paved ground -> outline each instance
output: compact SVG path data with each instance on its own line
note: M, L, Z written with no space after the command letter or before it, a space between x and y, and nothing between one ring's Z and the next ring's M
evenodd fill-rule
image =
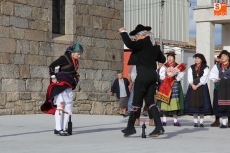
M176 127L172 126L172 119L169 119L167 128L165 126L166 133L158 138L152 138L148 137L145 139L141 139L141 127L137 127L137 134L125 139L120 131L126 126L127 118L125 119L120 116L81 115L73 115L72 119L73 121L73 135L66 137L57 136L53 134L54 116L50 115L41 114L39 115L27 115L5 116L0 116L0 153L44 153L42 152L57 153L61 152L66 153L72 152L79 153L83 152L86 153L131 153L150 153L163 152L167 153L171 152L176 153L196 153L194 152L203 153L215 153L219 152L224 153L229 153L230 128L226 129L213 128L209 126L213 119L208 117L205 122L205 128L193 128L192 117L186 116L180 119L183 126L181 127ZM147 126L147 133L150 133L154 128ZM145 116L141 120L147 119Z

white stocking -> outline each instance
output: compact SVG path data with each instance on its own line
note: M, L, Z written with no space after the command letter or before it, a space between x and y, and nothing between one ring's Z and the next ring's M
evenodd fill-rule
M198 114L193 114L194 118L194 123L197 123L198 121Z
M174 121L174 123L178 122L177 119L177 115L173 115Z
M62 120L63 114L61 110L59 114L59 110L56 110L55 113L55 129L58 131L62 130L61 129Z
M222 124L226 126L227 122L227 118L228 117L224 116L222 118Z
M166 116L164 115L163 114L162 121L166 123Z
M64 113L64 119L62 125L62 129L65 130L66 128L67 123L69 119L69 116L72 115L72 111L73 103L72 102L69 102L65 103L65 109L64 109L66 113Z
M200 114L200 124L204 123L203 122L204 116L203 114Z
M66 125L69 119L69 114L64 113L64 120L63 121L62 128L65 132L66 128Z

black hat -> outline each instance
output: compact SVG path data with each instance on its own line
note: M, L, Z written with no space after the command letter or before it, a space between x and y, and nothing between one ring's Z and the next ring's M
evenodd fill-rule
M172 50L166 53L164 53L168 56L166 57L170 56L174 57L174 61L175 59L175 54L176 56L175 50L172 49Z
M195 58L197 57L200 58L203 64L207 64L207 62L203 54L199 53L196 54L192 57Z
M152 29L150 26L144 26L140 24L138 24L135 29L135 30L132 31L128 34L131 36L135 36L138 32L146 30L149 31Z
M223 54L227 55L230 59L230 53L226 50L222 50L221 53L216 57L220 59L222 55Z

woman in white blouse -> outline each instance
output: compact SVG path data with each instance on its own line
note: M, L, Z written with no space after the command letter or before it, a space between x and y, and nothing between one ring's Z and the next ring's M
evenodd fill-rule
M191 66L188 70L188 80L189 86L185 99L185 114L193 115L194 117L194 127L198 127L198 114L200 117L200 122L199 127L204 127L203 123L204 115L212 115L212 109L209 91L208 88L207 83L209 76L209 68L207 64L206 60L203 54L198 53L193 56L195 59L195 64L191 65Z
M215 84L214 96L213 105L214 115L218 117L222 117L222 126L221 124L220 128L226 128L230 125L229 122L230 122L228 119L228 125L227 122L227 117L230 117L230 96L229 92L230 88L230 62L229 64L230 58L230 54L227 50L223 50L220 54L219 56L221 59L221 63L214 65L210 72L210 80L212 80Z
M162 80L163 81L161 85L162 87L165 83L166 79L166 77L170 77L172 81L173 80L174 80L173 84L171 87L171 89L167 89L172 91L170 96L169 103L167 103L163 102L159 95L160 95L159 92L161 91L158 91L157 96L158 101L157 102L158 107L160 108L163 113L162 121L162 125L165 126L166 126L166 116L173 116L174 122L173 126L181 126L177 119L178 115L182 115L183 114L184 106L184 100L182 88L180 82L182 80L185 73L185 70L177 72L175 76L169 76L169 73L167 73L168 70L172 68L176 68L179 64L178 65L175 61L175 52L171 51L165 54L167 54L167 63L163 64L165 65L161 67L159 74L160 80Z

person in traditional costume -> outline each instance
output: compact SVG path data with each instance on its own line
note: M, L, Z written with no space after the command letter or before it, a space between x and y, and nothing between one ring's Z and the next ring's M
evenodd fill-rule
M191 66L188 70L188 79L189 87L187 91L185 99L184 110L185 114L192 115L194 116L194 127L198 127L198 116L200 116L200 121L199 125L200 127L204 127L203 121L204 117L204 115L212 115L212 108L209 91L207 84L207 82L209 78L209 68L207 64L206 60L203 54L198 53L193 56L194 59L195 57L195 64L191 65Z
M218 95L218 91L216 87L217 87L218 82L214 82L214 87L215 87L213 92L213 104L216 103L214 101L217 101L217 99L216 99ZM211 125L211 127L220 127L220 116L215 115L215 120ZM215 59L215 64L220 64L221 62L221 56L220 58L221 52ZM216 110L216 105L213 105L213 110L215 112ZM230 127L230 122L228 122L228 127ZM230 121L230 117L228 117L228 121ZM214 114L218 114L216 113L214 113Z
M128 75L128 79L130 83L130 95L128 103L128 112L125 117L130 115L130 113L132 109L133 96L134 92L134 85L137 73L135 64L134 66L131 67L129 72ZM152 117L151 116L150 114L149 117L149 126L153 126L155 125ZM135 126L140 126L140 116L138 116L135 122ZM149 110L146 105L145 103L144 109L142 110L147 111L147 112L149 115L148 110Z
M155 125L153 120L153 116L152 118L151 113L148 113L148 109L146 105L146 103L143 109L142 115L145 116L149 116L149 126L153 126ZM163 65L163 63L157 62L158 63L158 67L156 71L157 73L157 79L156 83L155 87L156 85L156 89L157 91L161 83L160 77L159 72L160 74L160 70ZM135 126L139 126L140 124L140 120L138 119L140 118L136 119ZM155 103L157 102L156 97L154 94Z
M160 78L162 82L157 93L156 97L158 101L157 103L159 108L160 108L161 112L163 112L162 123L163 126L166 126L166 116L173 116L174 120L174 126L181 126L181 124L177 121L178 115L182 115L183 114L184 106L184 99L183 92L180 81L182 80L185 73L186 66L184 63L178 64L175 61L175 55L176 55L174 51L171 51L165 54L167 54L167 63L164 64L160 70Z
M160 69L163 64L163 63L156 62L159 64L157 64L158 66L157 71L156 69L157 74L156 89L157 91L160 85L161 81L159 78L159 73ZM147 106L145 105L143 109L142 115L144 116L148 116L149 115ZM150 126L154 126L154 123L152 123L152 120L150 120L149 119L149 124ZM155 103L157 100L156 99L156 95L155 98ZM151 117L150 115L150 119L151 119ZM136 121L135 124L136 126Z
M214 91L213 110L215 116L219 118L220 117L222 117L222 123L220 126L220 128L227 128L229 124L229 121L227 125L227 118L230 117L230 96L229 92L230 88L230 63L229 65L230 53L226 50L224 50L220 53L219 57L221 58L221 62L218 64L214 65L210 72L210 80L212 80L215 84Z
M83 48L80 44L76 43L76 44L69 46L65 52L65 54L61 56L56 60L54 62L50 64L49 68L49 72L51 76L51 83L48 88L45 102L41 107L41 111L45 112L43 113L51 114L55 115L55 127L54 134L57 134L61 136L66 136L69 134L66 130L66 125L69 119L70 115L72 115L73 101L73 94L72 90L74 90L79 80L79 75L77 72L79 65L78 60L83 52ZM59 72L55 73L55 68L59 67Z
M156 90L155 85L157 80L156 67L157 69L156 62L158 61L162 63L166 60L160 49L160 45L156 45L154 35L150 31L152 27L144 26L140 24L129 34L136 37L136 41L132 41L127 33L124 28L120 28L119 31L121 35L123 41L126 46L132 50L129 61L128 60L128 65L136 65L137 75L135 80L134 89L134 94L132 106L132 110L129 117L127 127L124 129L122 131L125 137L129 136L136 133L134 125L135 121L140 115L143 104L143 99L145 99L145 102L149 110L149 112L153 118L155 125L155 129L148 135L151 136L156 137L164 133L164 129L161 123L159 110L155 104L154 99L155 92Z

